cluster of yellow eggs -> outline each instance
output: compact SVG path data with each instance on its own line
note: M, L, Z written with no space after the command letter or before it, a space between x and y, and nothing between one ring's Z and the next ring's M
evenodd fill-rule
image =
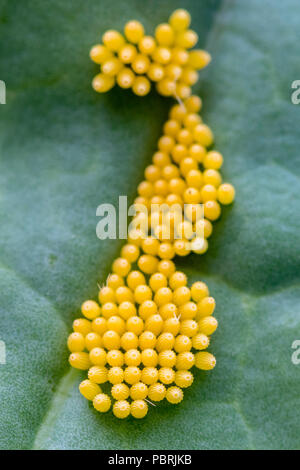
M208 249L208 239L211 235L213 230L212 222L216 221L221 215L221 205L227 205L233 202L235 194L234 187L228 183L223 183L220 171L224 158L220 152L209 149L213 142L213 134L211 130L202 120L199 114L202 104L201 100L198 96L192 95L180 104L175 104L170 111L169 119L164 126L164 133L158 142L158 150L153 154L152 163L145 169L145 179L138 187L138 196L135 200L136 214L131 224L129 234L129 241L139 246L145 255L138 260L140 269L146 258L149 262L150 256L165 259L173 259L176 255L185 256L192 252L203 255ZM151 262L156 263L153 257Z
M154 36L146 35L143 25L136 20L130 21L125 25L124 35L115 30L107 30L102 37L102 44L95 45L90 52L91 59L101 67L101 73L95 76L93 82L93 87L96 91L101 93L109 91L116 83L121 87L127 89L131 88L136 95L141 96L147 95L151 88L151 82L156 83L156 89L162 96L176 96L183 99L191 95L191 86L197 82L198 78L197 70L202 69L210 62L210 56L206 51L193 49L198 40L197 33L189 28L191 20L190 15L186 10L180 9L173 12L168 23L163 23L157 26Z
M158 402L164 399L173 404L179 403L183 398L183 389L193 384L193 375L190 370L194 365L203 370L213 369L216 362L214 356L205 350L209 345L210 337L217 327L217 321L212 315L215 308L215 301L209 294L208 286L202 282L195 282L189 289L185 273L176 270L174 263L169 260L161 260L157 266L157 270L148 276L140 270L132 268L132 245L126 244L122 251L124 258L119 258L113 263L112 274L108 277L107 284L99 290L99 303L89 300L83 303L81 310L84 317L75 320L73 324L73 332L68 339L68 346L71 352L69 362L73 367L83 370L88 370L88 378L80 384L79 389L83 396L92 401L96 411L105 412L111 408L114 399L113 412L116 417L125 418L131 414L134 418L142 418L147 414L149 402ZM111 385L111 397L101 389L101 385L107 382Z
M175 405L183 400L183 389L193 384L192 366L206 371L215 367L215 356L206 351L218 323L214 316L215 302L204 282L196 282L189 288L186 275L176 269L173 259L176 255L185 256L192 252L203 254L209 249L207 240L213 232L212 223L220 217L222 205L232 204L236 192L231 184L222 182L220 171L223 161L221 153L211 149L214 139L212 131L202 120L199 114L202 104L200 97L191 94L190 88L198 77L196 70L205 66L211 58L205 51L187 51L197 43L197 34L189 29L190 15L184 10L176 10L171 16L168 24L161 24L156 28L155 37L145 36L143 27L137 20L126 23L124 37L116 31L107 31L103 37L103 44L94 46L90 54L95 63L101 64L101 73L94 78L93 87L98 92L108 91L117 82L122 88L132 88L135 93L143 97L151 88L150 80L156 82L158 92L163 95L176 97L178 102L172 108L150 165L145 169L145 179L138 187L138 195L134 202L135 214L130 226L127 243L122 248L120 257L115 260L105 286L99 290L99 303L89 299L81 307L83 318L76 319L73 324L73 332L68 339L71 366L88 372L88 377L78 387L84 397L92 401L96 410L106 412L112 407L114 415L119 418L133 417L142 418L148 413L148 404L165 400ZM110 394L104 392L102 384L111 384Z

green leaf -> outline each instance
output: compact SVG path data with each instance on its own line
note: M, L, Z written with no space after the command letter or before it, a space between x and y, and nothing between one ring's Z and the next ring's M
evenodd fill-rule
M299 106L291 104L291 82L300 78L297 37L300 27L299 9L297 0L233 1L128 1L55 0L51 2L2 0L0 4L0 77L7 85L7 104L0 107L0 218L1 230L0 253L0 339L6 343L6 365L0 364L0 447L5 449L24 448L73 449L118 449L299 448L299 393L300 367L291 362L293 340L300 339L299 237ZM97 206L104 202L117 204L119 195L127 194L131 202L153 152L171 102L153 93L142 100L117 88L102 97L93 92L90 83L96 69L87 56L89 49L107 28L121 29L126 21L133 18L143 21L149 33L178 6L189 8L202 47L208 48L214 61L202 75L201 86L195 87L204 100L203 118L214 130L217 148L225 155L224 178L235 185L237 192L236 204L224 211L221 219L215 226L208 253L205 257L191 256L177 263L193 280L204 279L218 302L216 313L220 323L211 348L218 360L216 369L208 373L197 371L194 383L179 406L163 404L151 409L146 419L138 423L132 419L120 422L111 413L102 416L78 393L78 385L84 374L70 369L67 361L66 338L82 301L97 295L97 284L105 279L123 241L98 241L95 231Z

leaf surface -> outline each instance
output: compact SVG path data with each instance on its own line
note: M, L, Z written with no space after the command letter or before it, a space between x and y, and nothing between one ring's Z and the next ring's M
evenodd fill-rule
M297 0L205 1L128 1L56 0L51 2L10 0L0 2L0 77L7 85L7 104L0 107L0 231L0 340L6 341L7 365L0 365L0 447L7 449L25 448L68 449L140 449L299 448L299 395L300 367L291 362L292 342L300 336L299 173L299 107L291 103L291 83L300 77L297 37L300 27L300 16ZM221 323L210 347L219 361L213 373L198 372L180 407L164 404L151 409L146 419L140 422L130 419L121 422L109 414L101 415L78 393L78 385L84 374L70 369L67 361L66 338L83 300L97 296L97 283L105 280L123 241L99 241L96 236L96 207L103 202L117 204L119 194L132 201L146 165L150 162L171 102L153 93L142 99L117 88L102 97L93 92L89 84L96 71L88 56L89 49L107 28L121 29L126 21L133 18L140 19L151 34L159 22L165 21L175 7L186 7L192 14L192 25L199 35L199 44L212 54L213 62L201 76L201 84L194 88L204 100L203 118L212 128L216 137L216 146L225 156L224 179L233 183L237 191L236 203L225 211L215 228L208 252L203 258L195 255L177 262L192 280L204 279L217 301L216 315Z

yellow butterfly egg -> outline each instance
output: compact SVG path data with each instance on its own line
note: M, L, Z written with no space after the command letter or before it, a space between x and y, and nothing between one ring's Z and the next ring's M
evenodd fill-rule
M161 243L158 250L158 256L162 259L170 259L174 258L175 254L175 251L173 245L170 243L168 243L164 242L166 243Z
M193 50L189 52L188 65L194 68L195 69L199 70L205 67L209 64L211 60L211 56L210 55L207 51L201 50Z
M157 341L156 336L153 332L149 331L145 331L140 335L139 340L139 347L142 351L146 349L154 349L156 342Z
M170 368L174 367L176 363L176 355L174 351L172 350L163 350L163 351L159 353L158 359L159 365L163 367Z
M122 419L123 419L129 416L130 412L131 409L130 404L127 400L119 400L115 402L113 406L113 413L117 418Z
M71 366L77 369L84 370L88 370L91 364L89 357L89 354L85 352L73 352L69 357L69 362Z
M209 220L205 219L199 219L201 220L197 220L194 227L194 231L196 234L196 236L201 237L206 239L210 237L212 233L213 229L212 223Z
M134 291L138 286L147 284L146 283L146 280L144 274L139 271L135 270L130 272L127 277L127 285Z
M88 372L88 377L90 381L97 384L101 384L106 383L108 379L107 374L108 376L108 371L105 367L97 366L96 365L91 367L90 368Z
M174 178L169 181L169 189L170 193L181 195L183 194L186 188L186 184L184 180L181 178ZM177 149L180 147L184 149L184 152L187 151L184 146L179 146L178 144ZM174 214L173 221L175 224L175 216ZM172 221L172 218L169 220Z
M132 63L132 67L133 71L137 74L146 74L149 69L150 65L150 61L147 55L141 54L137 54Z
M186 370L178 370L175 374L175 382L178 387L182 388L186 388L192 385L194 379L193 375L190 371Z
M164 384L171 384L175 379L175 372L172 368L168 367L161 367L158 373L158 377L161 383L162 382Z
M191 22L191 17L187 10L183 9L176 9L171 15L169 19L169 22L173 29L177 32L186 30L189 26Z
M96 347L98 348L94 348L90 351L89 356L90 362L94 365L100 366L104 366L106 364L107 358L106 351L102 348Z
M185 191L183 196L185 204L198 204L200 203L202 199L201 192L197 189L193 187L188 187Z
M101 393L97 395L96 395L93 400L93 405L96 410L100 412L106 412L110 409L111 405L111 400L108 395Z
M121 303L118 308L118 313L121 318L126 321L131 317L134 316L136 316L137 311L134 303L129 301L125 301Z
M127 276L131 268L131 264L129 262L126 258L117 258L114 262L112 266L112 271L122 277Z
M176 91L176 81L173 80L167 77L161 80L156 84L156 88L159 94L160 94L167 97L171 96L175 96L174 95Z
M198 164L196 160L190 157L187 157L180 161L180 171L185 178L191 170L198 170Z
M165 74L165 72L164 68L161 64L153 62L152 63L151 62L147 71L147 75L151 81L155 82L159 82L160 81L164 78Z
M224 205L228 205L232 203L235 197L235 191L234 187L230 184L226 183L223 184L222 183L218 189L218 191L217 196L220 203Z
M160 352L166 350L171 350L173 347L175 342L175 338L172 333L168 332L166 332L161 334L160 334L157 339L156 348L158 352ZM197 327L198 329L198 326L196 322L195 322Z
M214 356L210 353L203 351L204 352L200 352L196 353L195 358L195 366L200 369L203 370L210 370L214 368L216 364L216 360Z
M135 75L132 70L128 67L123 67L118 73L116 77L117 84L122 88L124 89L128 89L132 87L134 83L135 79Z
M157 305L154 301L150 300L145 300L139 307L139 313L140 317L144 320L146 320L151 316L156 314L158 309L157 310Z
M101 64L108 60L112 58L113 56L112 52L106 47L102 44L98 44L94 46L93 46L90 51L90 56L91 60L97 64Z
M187 256L190 252L190 243L185 239L181 240L179 239L174 241L174 247L176 255L181 256Z
M77 332L73 332L73 333L69 335L67 344L70 351L71 352L80 352L84 350L85 346L85 339L83 335L81 333Z
M173 301L175 305L180 306L185 304L190 301L191 296L191 292L189 288L185 286L182 286L174 290L173 297Z
M128 232L128 242L132 244L134 244L140 247L143 239L144 239L145 235L144 231L143 231L139 228L131 228Z
M187 320L182 319L184 320L181 323L180 330L180 334L190 337L194 336L197 332L198 330L198 326L197 322L191 319L185 319Z
M130 397L134 400L142 400L146 398L148 394L148 388L146 384L142 382L138 382L134 384L133 384L131 388L130 389Z
M191 287L191 296L193 300L193 301L197 302L201 301L204 297L208 297L209 295L209 291L207 286L204 282L198 281L194 283L193 283Z
M115 290L119 287L123 285L124 285L124 281L122 277L117 274L114 273L109 275L107 281L107 286Z
M165 320L163 328L163 332L168 332L174 335L175 336L179 333L180 327L180 322L178 318L173 316L174 317L170 317Z
M216 200L217 196L217 190L214 185L209 184L205 184L201 189L201 201L204 202L214 200Z
M171 119L165 122L163 129L164 133L164 134L169 135L173 137L177 137L176 136L179 131L181 127L179 122L177 120Z
M112 384L119 384L123 382L124 378L124 372L122 368L117 366L115 367L111 367L108 372L107 377L108 381Z
M203 173L203 182L206 184L210 184L216 187L217 188L221 185L222 181L222 177L219 171L214 169L206 169Z
M150 166L146 167L145 172L144 172L146 180L150 181L151 182L157 181L160 177L161 175L161 171L159 167L155 165L148 165Z
M175 339L174 350L178 353L189 351L190 351L192 347L192 343L190 338L188 336L184 335L178 335Z
M139 419L141 419L145 417L148 411L148 407L147 403L143 400L134 400L131 404L131 415L136 418Z
M198 311L197 318L203 317L211 315L214 312L216 304L215 301L216 300L212 297L204 297L198 302L197 307Z
M124 383L114 384L111 390L112 397L116 400L124 400L128 398L129 396L130 390L128 386Z
M144 36L139 40L138 47L141 53L143 54L152 55L156 47L156 44L154 38L151 36Z
M117 58L113 57L102 64L101 69L104 75L110 77L114 80L114 77L118 75L123 66L121 61Z
M138 96L143 96L147 95L150 91L151 87L151 83L150 82L147 78L143 76L140 76L135 78L132 88L133 92Z
M205 168L210 169L219 170L221 167L223 163L223 157L221 153L213 150L208 152L207 153L204 159L203 164Z
M186 176L187 185L196 189L200 189L203 183L203 177L201 171L197 169L193 169L189 171Z
M85 337L88 333L92 331L92 323L89 321L83 318L79 318L79 319L74 320L73 324L73 328L74 332L76 332L80 333Z
M105 319L107 319L111 317L112 316L116 316L118 313L118 308L116 303L112 302L106 302L102 307L102 314Z
M166 153L161 151L157 151L153 156L153 164L154 164L161 168L171 163L171 161L169 155Z
M183 123L185 127L192 131L193 128L197 125L201 123L202 121L201 117L198 114L194 113L189 113L184 119Z
M195 46L198 41L198 36L196 32L192 30L187 30L179 33L176 37L175 44L177 47L181 47L185 49L189 49Z
M126 328L125 322L124 319L117 315L114 315L107 319L106 324L106 329L104 332L108 330L112 330L116 332L120 335L121 335L125 332Z
M125 44L125 40L123 36L117 31L113 30L109 30L104 33L102 40L105 46L110 50L116 52Z
M163 321L162 317L158 314L148 317L145 323L145 328L146 330L151 332L155 335L157 336L162 330L163 326Z
M127 22L125 26L124 31L126 37L128 41L132 42L133 44L137 44L140 42L144 35L144 28L142 24L138 21L134 20L130 20L132 21Z
M114 87L115 83L115 78L114 76L110 76L103 73L99 73L101 74L98 74L94 77L92 82L92 86L95 91L99 93L105 93Z
M104 347L109 350L119 349L121 344L120 335L116 332L112 330L109 330L105 332L102 338Z
M144 323L142 319L138 316L132 316L127 320L126 325L127 331L131 332L138 336L141 334L144 329ZM150 301L145 301L148 302L152 302Z
M156 382L157 382L159 374L157 368L153 367L146 367L142 370L141 375L141 381L147 385L150 385Z
M132 63L135 58L137 54L137 50L135 46L131 44L125 44L120 50L119 48L118 55L119 59L125 64L129 64Z
M92 333L88 333L85 338L85 346L88 351L90 351L94 348L103 346L102 345L102 339L100 335L94 332L90 332Z
M218 202L214 200L209 200L204 203L204 216L208 219L212 221L214 221L218 219L220 217L221 213L221 208Z
M145 253L151 255L157 255L158 251L160 245L159 242L155 237L150 236L146 238L145 238L142 243L142 248Z
M82 381L79 386L79 390L82 395L88 400L93 401L96 395L100 394L101 393L101 389L98 384L94 383L87 379L87 380Z
M148 300L152 300L152 292L150 288L146 285L138 285L135 289L134 294L135 302L139 304L141 304L146 301Z
M173 298L173 293L171 289L167 287L162 287L156 291L154 298L155 303L159 306L163 306L164 305L172 302Z
M139 366L141 362L141 353L136 349L130 349L128 350L127 350L124 356L125 362L128 366Z
M156 367L158 363L158 355L156 351L153 349L150 348L142 350L141 355L141 359L144 366L149 367Z
M127 351L131 349L137 349L139 342L138 336L134 334L135 333L129 331L124 333L121 338L121 345L124 350Z
M148 392L148 396L150 400L155 401L160 401L164 399L166 395L166 387L162 384L158 382L149 386Z
M98 295L99 301L102 305L108 302L115 302L115 291L111 287L103 286L99 291Z
M158 271L162 274L167 278L169 278L175 271L175 264L170 260L163 260L158 263Z
M192 339L192 344L193 348L198 350L202 350L206 349L209 345L210 342L209 337L202 333L197 333Z
M170 277L169 282L169 284L171 288L171 289L175 290L180 287L186 286L187 284L187 277L183 272L177 271Z
M191 368L195 363L195 357L193 353L189 352L182 352L177 355L176 362L176 368L179 370L187 370Z
M184 396L182 389L178 387L173 386L168 388L166 394L166 398L169 403L176 404L180 403L183 399L183 395Z
M215 332L218 326L218 322L215 317L209 316L207 316L203 318L198 322L199 332L209 336Z
M206 149L204 146L197 143L193 144L189 147L189 154L191 158L195 159L198 163L202 163L203 162L207 152L206 153Z
M124 357L123 353L119 350L115 349L116 350L111 350L107 352L106 359L108 364L113 367L122 367L124 363Z
M186 49L178 47L173 47L171 50L171 63L173 63L180 66L187 64L189 56L188 52ZM181 106L184 108L185 108L185 106Z
M132 385L140 381L141 379L142 372L141 371L138 367L134 366L128 366L124 371L124 379L128 384Z
M163 320L167 320L170 318L176 318L176 317L178 314L178 309L176 305L171 302L170 303L163 305L159 308L159 313Z
M126 301L131 302L135 301L134 300L134 298L132 290L128 287L124 286L121 286L116 289L115 294L116 302L119 304ZM127 245L130 246L135 246L133 245Z
M92 300L87 300L81 305L81 309L82 315L83 315L90 320L92 320L100 315L101 311L101 310L98 304Z

